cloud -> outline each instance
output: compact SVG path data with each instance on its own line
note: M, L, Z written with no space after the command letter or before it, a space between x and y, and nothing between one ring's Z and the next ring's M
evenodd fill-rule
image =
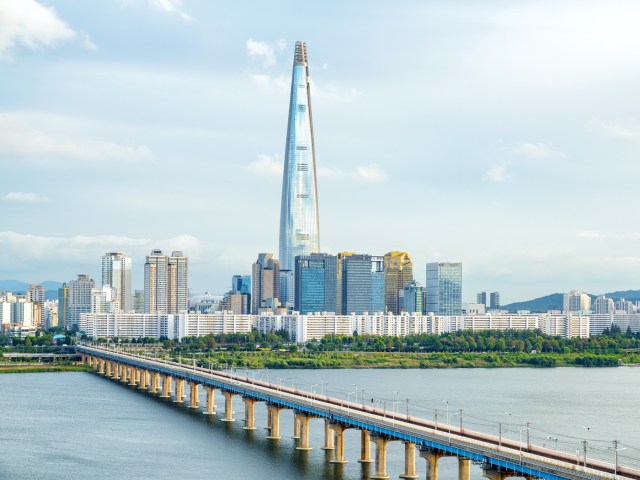
M485 173L481 179L486 180L497 183L505 181L509 177L505 166L497 164L493 164Z
M132 162L152 158L152 153L149 148L143 145L132 146L119 144L108 141L88 139L74 138L57 134L32 125L34 123L42 123L42 118L26 114L0 113L0 156L27 157L45 157L50 156L92 161L103 160Z
M346 103L351 103L360 95L360 91L355 88L341 87L332 83L324 85L319 85L315 82L311 82L311 95L313 99L317 99L321 102Z
M243 170L252 174L264 176L281 176L283 172L283 159L282 155L276 154L272 155L264 154L258 154L257 159L244 167Z
M183 20L190 21L195 20L191 16L182 10L182 0L148 0L148 3L152 6L167 13L179 15Z
M76 33L57 15L53 7L46 7L34 0L0 0L0 58L11 58L10 51L19 44L33 50L43 47L53 47L59 43L76 37Z
M636 123L630 125L626 125L622 122L607 122L596 120L594 120L588 124L589 130L596 131L602 136L607 139L618 141L634 141L640 139L640 126Z
M526 157L535 159L546 158L556 156L564 157L565 155L553 149L548 145L540 142L536 143L524 142L514 147L513 151L518 154Z
M249 57L262 61L262 66L266 68L276 64L276 52L282 52L286 47L285 39L280 39L274 44L270 44L266 42L258 41L249 38L246 43L246 52Z
M11 202L28 203L50 203L50 199L48 197L39 195L35 193L15 192L10 192L1 198L5 201Z

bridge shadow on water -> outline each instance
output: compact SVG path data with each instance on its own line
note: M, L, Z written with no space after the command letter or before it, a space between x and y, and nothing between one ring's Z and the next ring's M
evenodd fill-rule
M319 433L324 427L319 419L312 423L315 431L313 451L296 450L298 440L290 438L291 433L286 425L293 425L293 412L284 410L281 414L281 440L266 439L266 413L257 408L255 413L256 430L244 430L244 404L238 401L240 397L234 397L235 422L220 421L224 414L224 406L216 404L217 415L204 414L203 408L189 409L189 396L187 395L183 403L174 402L174 397L164 398L124 383L111 380L110 383L116 384L121 388L136 394L176 415L180 415L200 430L204 429L207 435L215 435L217 444L230 444L231 442L247 451L247 460L255 465L264 465L264 478L271 478L270 471L274 466L287 469L290 478L326 479L331 480L369 480L372 469L371 464L357 462L355 458L347 465L331 463L333 451L319 449L321 440ZM224 452L218 448L216 454L224 456ZM220 402L219 396L216 401Z

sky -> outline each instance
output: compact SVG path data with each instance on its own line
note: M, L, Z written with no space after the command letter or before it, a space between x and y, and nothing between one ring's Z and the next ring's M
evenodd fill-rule
M232 274L249 274L258 252L277 252L282 172L293 49L299 39L308 44L318 180L321 250L330 253L350 251L380 255L393 250L410 252L416 280L424 284L427 261L463 262L463 301L474 301L478 291L500 291L503 304L576 288L593 294L640 287L640 194L640 59L639 3L635 1L506 0L302 2L213 2L205 0L0 0L0 278L37 282L45 280L68 281L85 272L100 282L100 256L107 251L122 250L133 257L135 288L142 288L144 256L152 249L181 250L189 257L191 291L221 293L229 288Z

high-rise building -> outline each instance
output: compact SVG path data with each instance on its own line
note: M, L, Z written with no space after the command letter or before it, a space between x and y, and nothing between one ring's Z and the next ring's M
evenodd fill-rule
M295 300L295 276L293 270L280 270L280 290L279 299L282 306L288 309L294 308Z
M90 313L92 306L92 291L95 287L95 282L87 275L79 274L77 279L68 283L67 318L67 329L72 330L77 329L80 319L80 313Z
M65 282L58 290L58 326L63 328L64 330L68 330L68 287Z
M500 308L500 296L499 292L491 292L490 295L490 309L492 310L496 310Z
M604 296L605 295L601 295L597 297L593 303L593 310L595 314L605 314L614 313L615 309L615 305L613 300Z
M260 253L257 260L252 266L252 284L251 307L251 313L258 314L261 308L268 308L268 305L275 305L274 299L280 304L279 300L280 290L280 264L278 260L273 258L273 254L269 253Z
M482 305L484 305L486 308L487 302L487 293L483 291L484 292L479 292L476 297L476 303Z
M133 300L133 304L134 312L137 313L144 313L145 309L144 296L144 290L136 290L134 291Z
M353 254L342 257L342 312L337 312L347 315L354 313L360 315L366 312L370 312L372 304L372 256L364 254Z
M320 252L320 243L316 167L312 120L307 52L307 48L305 42L296 42L293 65L284 163L281 208L279 247L280 265L283 270L293 270L296 256Z
M462 308L461 304L462 294L462 263L440 262L435 263L427 263L426 268L426 313L432 312L437 315L461 315Z
M153 250L146 258L144 269L144 313L178 314L188 312L188 258L180 251L173 251L171 256L164 255L161 250Z
M232 291L250 295L251 293L251 275L232 275Z
M565 313L574 312L585 312L591 310L591 299L589 295L581 292L582 291L573 290L563 296L563 310Z
M371 306L369 312L374 313L385 312L385 297L384 262L384 257L380 256L372 256L371 259L372 264L371 277Z
M108 285L105 285L100 288L96 288L92 289L92 304L91 313L117 313L121 312L119 301L120 296L117 289Z
M418 282L415 281L404 287L403 296L403 303L404 307L403 310L411 314L418 313L424 313L425 293L425 289Z
M385 295L385 311L395 314L401 313L403 306L402 293L405 286L409 284L413 281L412 262L408 253L395 251L387 253L384 257Z
M133 311L132 289L132 258L126 255L122 252L107 252L102 257L102 286L109 286L115 288L121 311L125 312L129 312Z
M33 303L34 310L33 311L33 323L36 328L42 328L45 324L44 319L45 309L44 311L45 297L45 291L44 286L37 284L31 284L27 292L27 300Z
M313 253L309 255L295 256L295 268L294 309L300 313L321 312L336 312L336 270L337 260L336 256L320 253Z

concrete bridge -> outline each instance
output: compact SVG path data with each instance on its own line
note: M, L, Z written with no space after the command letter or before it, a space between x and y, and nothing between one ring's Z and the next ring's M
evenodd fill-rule
M344 453L344 431L350 428L360 430L361 443L359 463L375 463L374 472L369 478L387 479L387 443L394 441L403 442L405 455L403 478L419 478L416 467L416 455L426 459L427 480L438 480L438 460L443 457L458 457L458 480L469 480L471 463L480 465L484 476L491 480L503 480L510 477L538 478L548 480L571 479L640 479L640 470L549 449L525 442L521 443L454 426L440 424L420 418L344 401L330 397L225 373L93 347L79 346L76 350L82 357L83 362L92 366L97 373L164 398L174 398L174 402L185 403L185 385L190 389L188 408L199 409L199 386L203 387L206 394L204 414L215 415L214 392L219 390L226 401L222 421L233 422L232 398L240 395L245 405L243 429L252 430L256 428L254 415L256 402L266 403L268 439L280 439L280 412L284 409L294 410L294 438L298 438L297 450L310 450L309 437L310 419L324 419L324 443L321 448L333 451L332 463L347 463Z

